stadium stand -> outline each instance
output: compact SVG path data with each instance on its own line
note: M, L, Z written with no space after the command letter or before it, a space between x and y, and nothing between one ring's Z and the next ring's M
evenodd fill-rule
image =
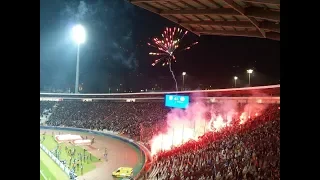
M240 179L249 180L267 180L280 179L280 104L268 104L266 110L259 116L250 119L244 124L240 126L232 126L225 128L219 132L208 132L201 137L197 141L191 140L180 146L168 151L163 151L154 156L152 162L148 167L148 171L142 179L159 179L188 180L195 179L204 180L208 179L225 180L236 180ZM102 130L106 130L118 132L138 141L142 141L149 148L148 143L151 138L160 131L164 131L166 116L171 109L164 107L163 101L141 102L130 102L114 100L94 101L82 101L69 99L61 101L41 101L40 106L40 114L46 109L50 109L52 114L45 124L52 126L62 126ZM246 104L238 104L239 112Z
M63 126L83 128L89 129L106 130L123 133L127 135L131 138L136 139L140 136L140 123L147 122L151 125L158 121L162 120L169 111L169 109L163 107L163 102L155 102L147 103L139 102L135 103L117 102L92 102L70 101L63 101L58 103L57 102L57 107L47 123L48 125L55 126ZM148 110L152 108L152 111Z
M40 116L44 115L45 111L51 111L51 108L54 106L55 102L49 101L40 101Z
M263 115L247 123L243 126L225 129L221 132L217 133L207 133L198 141L191 141L170 151L164 152L158 155L157 159L154 161L151 169L147 175L148 179L197 179L201 180L212 179L218 180L227 179L227 180L240 179L255 180L280 179L280 123L279 112L276 106L270 106Z

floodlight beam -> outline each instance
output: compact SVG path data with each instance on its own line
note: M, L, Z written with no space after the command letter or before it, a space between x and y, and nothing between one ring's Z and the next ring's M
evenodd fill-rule
M84 43L86 39L86 35L84 27L82 25L78 24L79 25L75 25L72 29L72 36L74 41L78 44L82 44Z
M72 29L72 36L73 40L77 43L77 54L76 71L75 89L75 90L76 95L79 91L79 72L80 56L79 58L80 52L80 45L84 43L86 39L86 33L84 27L82 25L78 24L79 25L75 25Z

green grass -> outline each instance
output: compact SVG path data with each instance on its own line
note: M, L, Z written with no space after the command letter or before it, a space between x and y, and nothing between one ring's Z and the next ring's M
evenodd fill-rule
M47 179L43 172L40 170L40 180L47 180ZM42 176L42 174L43 174L43 175Z
M66 180L70 179L68 177L63 170L61 170L59 166L42 150L40 148L40 180Z
M71 167L69 167L69 161L70 157L66 151L65 150L66 145L69 148L75 148L76 152L75 154L79 153L83 154L84 150L84 149L79 146L75 146L69 143L60 143L61 150L60 159L61 160L66 160L66 164L71 170ZM50 151L56 148L58 144L55 139L52 135L45 135L45 140L41 143ZM96 168L95 163L100 161L98 158L92 155L91 156L91 160L88 161L83 163L83 174L84 174ZM76 173L79 177L81 174L81 170L76 168ZM87 151L84 152L89 156L90 153ZM40 137L41 139L43 135L40 135Z

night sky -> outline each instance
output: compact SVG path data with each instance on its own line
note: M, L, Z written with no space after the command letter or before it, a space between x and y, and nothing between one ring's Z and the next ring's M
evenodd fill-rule
M178 27L175 24L157 15L135 6L123 0L111 0L103 1L99 0L81 1L71 0L67 1L59 0L40 0L40 90L51 88L62 89L74 88L77 45L71 40L70 33L73 25L79 23L83 24L87 32L87 40L80 50L80 81L83 85L83 92L100 93L109 92L109 87L113 93L117 89L137 91L148 88L160 87L164 90L174 90L174 83L168 67L160 64L154 67L150 65L155 58L147 54L154 49L146 45L152 37L160 36L165 27ZM278 84L280 79L280 42L266 39L239 37L207 36L198 37L190 32L181 44L187 44L196 41L200 42L190 50L177 54L177 62L172 65L173 70L177 76L178 84L181 85L181 72L186 71L186 87L193 89L200 88L225 88L234 86L233 76L239 76L238 86L247 86L248 80L246 69L254 68L251 85L259 85Z

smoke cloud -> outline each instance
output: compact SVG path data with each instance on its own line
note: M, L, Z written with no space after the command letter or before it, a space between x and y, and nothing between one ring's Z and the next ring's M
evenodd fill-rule
M172 109L167 115L166 120L167 124L166 131L159 134L153 137L150 143L151 145L151 152L153 156L158 152L162 150L170 150L174 146L178 146L190 140L198 140L198 136L199 137L210 131L213 132L217 132L225 127L230 126L235 126L246 123L249 118L254 116L256 117L262 114L265 109L268 105L255 103L246 104L241 110L235 101L229 101L222 103L210 103L204 102L200 100L196 100L196 101L190 104L189 107L184 110L182 109Z
M62 21L60 23L70 25L77 23L83 23L88 28L90 41L91 45L85 44L89 47L87 53L88 59L94 59L100 59L106 60L111 64L121 64L127 68L134 69L138 66L136 58L136 50L132 38L132 32L131 30L133 25L132 20L134 15L131 4L125 1L105 1L101 0L93 1L80 1L73 0L65 2L65 8L61 11Z

